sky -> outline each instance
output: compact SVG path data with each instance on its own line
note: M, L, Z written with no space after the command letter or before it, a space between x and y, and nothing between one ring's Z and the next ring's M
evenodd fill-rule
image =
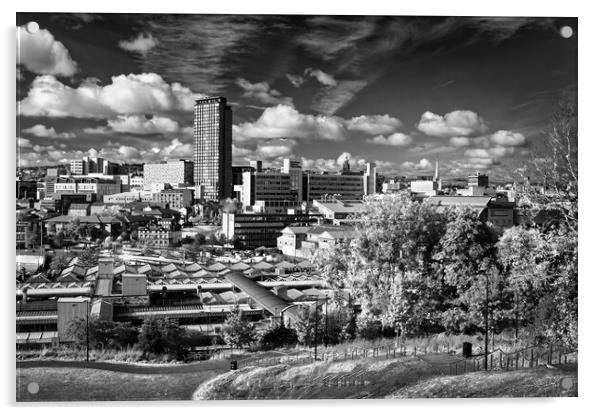
M192 130L194 99L217 95L226 97L233 110L233 165L247 165L250 160L263 160L265 165L279 167L286 156L302 160L305 169L335 171L348 158L352 167L360 169L367 162L376 162L378 171L387 175L432 175L436 159L443 177L455 178L479 171L498 179L512 178L534 156L560 98L577 94L577 18L245 15L36 14L18 13L17 18L17 163L21 166L53 165L95 154L119 163L134 163L193 157ZM39 29L33 31L27 22L37 22Z

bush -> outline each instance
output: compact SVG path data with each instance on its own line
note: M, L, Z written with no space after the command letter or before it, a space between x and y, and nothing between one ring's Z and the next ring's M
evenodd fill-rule
M296 330L282 326L283 325L278 325L273 327L264 333L263 334L260 340L260 346L264 349L271 349L295 345L297 343L298 339Z
M180 327L176 322L166 318L161 319L151 318L146 318L141 326L138 338L138 346L147 357L149 353L158 354L173 354L179 359L183 358L186 354L186 346L184 340L184 329Z
M230 314L223 326L222 331L224 341L231 346L241 347L245 345L250 346L256 339L256 333L255 328L252 323L245 321L241 316L238 309L236 307Z

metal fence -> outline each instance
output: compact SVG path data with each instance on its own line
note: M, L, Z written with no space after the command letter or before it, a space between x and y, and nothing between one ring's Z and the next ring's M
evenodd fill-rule
M498 348L487 354L487 365L485 365L485 355L480 355L464 358L460 355L453 354L458 360L454 362L436 363L430 362L424 359L428 364L446 374L460 374L474 371L500 369L508 370L512 369L531 368L537 366L577 362L577 352L563 347L551 345L541 345L528 347L517 351L506 352ZM392 344L369 348L354 348L341 351L322 351L316 355L315 351L307 349L293 353L284 353L278 356L256 357L251 356L238 361L238 367L255 366L263 367L281 364L293 365L311 363L315 361L331 362L366 359L394 359L409 356L424 357L434 355L426 348L422 349L416 346L398 345Z

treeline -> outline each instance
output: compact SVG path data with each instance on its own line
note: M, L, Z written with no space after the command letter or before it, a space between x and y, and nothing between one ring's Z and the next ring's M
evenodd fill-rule
M217 339L202 334L202 333L181 327L176 320L165 318L149 318L145 319L140 327L136 327L130 322L117 322L95 318L91 318L87 321L81 318L73 320L67 328L68 335L74 339L76 346L82 349L86 348L100 350L120 350L130 348L134 348L142 352L142 357L150 360L158 356L168 355L177 360L184 360L192 348L198 346L206 346L214 343Z
M491 329L498 333L505 329L514 329L518 338L524 330L537 339L577 346L577 232L562 220L544 229L532 223L513 227L501 233L479 218L479 212L470 209L444 208L426 203L419 203L399 194L374 197L367 200L365 212L357 217L358 237L341 242L331 249L320 251L313 260L333 287L350 294L338 296L337 300L342 307L360 303L361 311L357 316L358 331L369 332L375 327L408 336L428 335L441 332L469 334L484 333L486 318Z

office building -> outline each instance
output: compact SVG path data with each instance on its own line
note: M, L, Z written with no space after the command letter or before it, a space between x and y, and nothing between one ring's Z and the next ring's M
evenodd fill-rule
M192 189L166 189L154 194L153 197L153 201L155 202L168 204L170 209L178 209L187 208L191 206L194 198Z
M121 183L119 179L112 180L108 179L92 177L82 178L66 177L59 177L54 186L54 195L73 194L94 194L98 200L102 200L104 195L116 194L121 192Z
M345 200L355 200L362 199L364 195L364 178L363 174L333 174L323 173L321 174L311 173L306 174L307 181L306 186L306 192L304 192L305 200L309 202L327 197L332 196Z
M144 187L149 190L153 184L163 184L167 183L174 187L181 185L192 185L194 180L193 175L193 164L191 161L183 160L169 160L165 162L155 163L146 163L143 167Z
M222 219L222 231L227 240L233 240L240 248L247 249L252 249L260 247L276 247L278 238L285 227L293 225L300 226L308 226L316 223L321 219L321 215L295 214L291 215L285 214L248 214L224 213Z
M295 195L297 201L300 202L303 200L303 176L302 165L301 161L294 160L286 158L283 162L283 166L281 172L290 175L290 186L291 190Z
M194 182L196 186L200 186L201 193L198 198L205 200L220 200L231 196L232 188L232 111L225 98L220 97L197 99L194 110L194 123L193 127L194 137Z
M376 163L372 162L366 164L366 170L363 177L364 179L364 195L371 195L376 193Z

